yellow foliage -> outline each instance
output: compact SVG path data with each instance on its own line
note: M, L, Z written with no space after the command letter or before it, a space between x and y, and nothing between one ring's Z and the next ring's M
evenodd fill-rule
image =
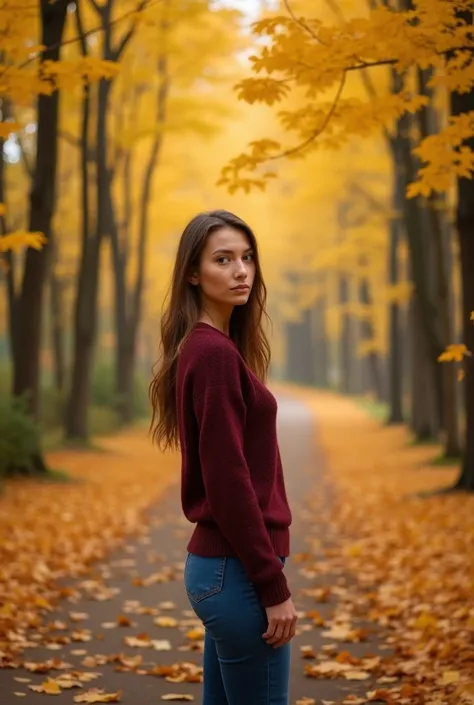
M285 131L297 134L297 143L275 154L276 144L269 153L267 140L253 142L248 151L232 159L222 170L220 183L233 191L240 188L247 191L254 187L265 188L267 182L262 178L249 178L247 174L271 158L304 155L322 147L338 149L355 136L367 137L385 128L391 129L395 120L407 112L415 113L427 104L428 99L411 84L408 69L433 69L430 87L462 92L472 90L474 83L474 62L469 47L472 42L472 26L457 14L464 9L469 14L473 9L468 0L416 0L412 10L394 12L391 7L379 3L366 15L345 20L339 13L336 26L308 14L311 4L305 4L305 16L270 16L253 25L254 35L265 40L258 54L251 57L252 69L259 77L245 78L235 86L239 98L249 103L261 102L271 106L302 95L302 105L278 111L278 117ZM424 163L419 172L417 182L410 187L409 196L430 195L433 190L447 191L456 176L470 177L474 172L474 160L471 148L464 143L474 135L474 117L467 114L452 119L439 133L428 137L420 143L417 154ZM369 100L346 96L347 77L361 71L377 70L382 66L393 67L403 78L404 85L398 93L390 93L387 74L382 90L370 90Z
M449 362L453 361L457 362L461 362L465 356L470 356L471 354L468 350L465 344L451 344L447 346L445 351L441 353L438 357L438 361L443 362Z
M12 251L17 252L26 247L31 247L35 249L40 250L47 241L46 237L42 233L38 232L16 231L17 232L10 233L0 237L0 252Z

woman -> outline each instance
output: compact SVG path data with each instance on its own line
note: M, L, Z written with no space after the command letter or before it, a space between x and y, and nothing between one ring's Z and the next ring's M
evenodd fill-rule
M203 705L288 705L290 642L295 633L296 613L283 569L289 550L289 529L291 514L286 495L276 432L277 402L264 384L271 352L261 323L265 313L266 291L260 268L256 238L248 225L230 212L219 210L196 215L186 227L179 242L168 305L161 322L162 356L160 369L151 385L154 438L162 448L180 448L182 460L181 500L185 517L196 525L188 545L185 569L185 586L191 606L205 626L203 681Z

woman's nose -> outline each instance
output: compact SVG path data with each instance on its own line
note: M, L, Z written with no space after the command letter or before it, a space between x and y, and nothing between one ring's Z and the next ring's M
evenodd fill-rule
M236 275L240 277L243 276L247 276L247 270L246 263L241 260L237 260L236 271Z

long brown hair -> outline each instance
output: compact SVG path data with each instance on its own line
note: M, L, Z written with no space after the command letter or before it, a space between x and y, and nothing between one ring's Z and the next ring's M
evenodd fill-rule
M266 378L270 359L270 348L262 323L264 317L268 320L266 309L267 292L260 266L256 237L249 226L234 214L224 210L214 210L196 215L187 225L180 238L171 282L164 304L161 322L160 356L153 369L154 377L150 385L149 394L153 412L150 428L155 442L163 449L179 449L179 441L176 402L176 373L178 356L182 345L198 321L201 311L199 288L189 282L188 277L199 265L202 251L209 235L217 229L228 227L239 230L247 236L254 253L255 269L255 278L248 301L244 305L235 307L230 320L230 336L238 347L247 365L264 382Z

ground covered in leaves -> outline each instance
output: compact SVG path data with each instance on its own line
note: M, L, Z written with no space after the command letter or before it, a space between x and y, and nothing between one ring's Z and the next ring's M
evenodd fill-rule
M42 627L48 620L48 615L61 599L69 597L73 592L60 581L64 578L85 577L93 570L94 562L122 543L125 537L142 534L147 529L142 516L145 509L159 498L168 486L179 480L176 456L160 457L143 430L137 430L100 440L100 452L67 450L50 453L47 457L48 465L54 470L64 470L67 481L43 481L23 479L6 483L0 495L0 656L21 650L26 630Z
M325 540L331 547L324 552L331 570L350 574L354 580L344 594L348 618L345 641L358 641L358 635L349 626L351 616L362 617L381 628L388 655L383 658L354 659L349 653L328 661L326 656L307 665L307 674L317 678L343 678L345 671L357 669L361 680L376 676L376 687L344 701L355 704L371 701L412 705L459 705L474 702L474 495L465 493L420 495L453 485L459 472L458 467L444 467L432 464L440 449L432 445L414 445L406 427L384 427L351 401L329 393L315 395L294 391L313 408L317 422L317 436L323 452L325 470L335 487L330 507L322 505L316 492L310 501L314 514L327 528ZM307 570L319 568L310 549L304 560ZM321 550L321 538L316 536L313 547L315 553Z
M298 454L303 443L298 420L284 422L282 437L291 497L301 496L295 507L294 551L288 570L300 619L294 645L293 676L295 705L360 705L367 703L414 705L474 705L474 564L471 557L474 535L474 496L459 494L422 497L417 493L453 485L458 469L433 466L431 462L440 449L432 446L414 446L405 427L386 428L354 402L329 393L315 393L284 387L280 392L304 402L314 414L315 439L306 459ZM163 700L195 701L202 678L203 631L198 621L181 600L184 542L190 527L177 515L178 497L157 502L168 487L179 480L179 458L159 455L142 429L100 441L104 452L62 451L49 456L51 466L66 470L74 482L54 484L21 480L7 484L0 498L0 665L14 675L13 696L28 699L54 695L60 703L138 702L130 698L130 674L155 677L139 681L140 703L154 703ZM303 488L304 466L309 459L307 480L311 495ZM149 521L147 508L156 505Z

